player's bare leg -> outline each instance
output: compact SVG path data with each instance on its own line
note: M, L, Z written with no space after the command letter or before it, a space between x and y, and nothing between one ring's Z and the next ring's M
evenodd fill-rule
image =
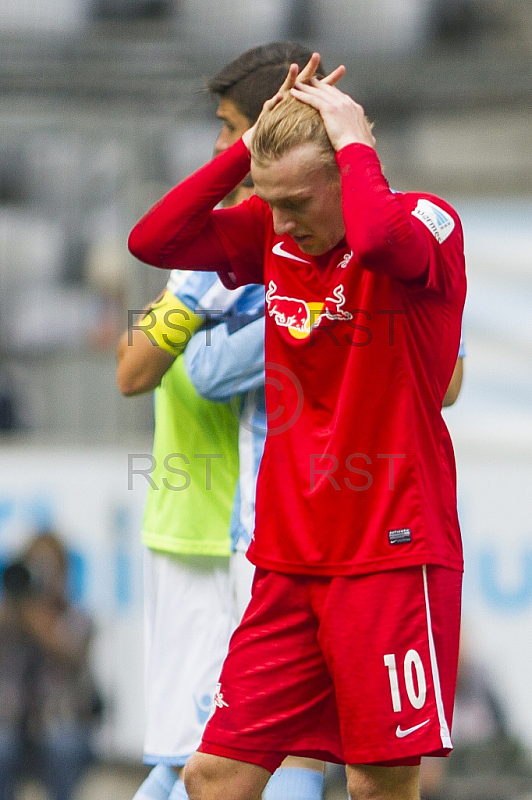
M191 756L186 765L184 772L185 785L190 800L259 800L270 777L270 772L264 768L256 765L210 754L196 752Z
M381 767L366 765L352 765L346 767L349 794L351 798L358 800L419 800L419 767L412 766Z

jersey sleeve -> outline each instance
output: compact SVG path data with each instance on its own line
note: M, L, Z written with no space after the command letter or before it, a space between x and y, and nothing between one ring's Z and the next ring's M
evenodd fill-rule
M341 149L336 155L342 182L342 201L347 240L357 262L369 270L386 273L400 280L417 282L421 288L441 288L446 279L440 272L454 267L463 249L460 223L456 212L447 204L429 195L402 194L391 191L383 174L377 154L370 146L353 143Z
M418 284L420 288L429 290L444 297L452 293L455 286L463 278L465 271L465 262L462 227L457 213L450 205L440 198L429 194L407 193L399 197L419 233L425 237L428 251L428 265Z
M173 294L181 303L198 314L205 316L205 312L215 315L225 313L237 301L242 289L234 292L223 285L216 273L208 272L191 272L183 270L172 270L167 283L167 290Z
M217 156L171 190L162 198L139 220L130 233L128 244L131 253L141 261L161 268L219 272L220 276L228 288L252 282L260 283L262 279L262 219L260 205L247 201L233 208L221 209L214 208L249 172L249 154L243 142L240 140L230 148Z
M207 331L200 331L193 336L185 352L185 368L188 376L200 396L214 401L225 402L243 393L264 386L264 317L262 312L260 315L236 315L230 323L226 321Z

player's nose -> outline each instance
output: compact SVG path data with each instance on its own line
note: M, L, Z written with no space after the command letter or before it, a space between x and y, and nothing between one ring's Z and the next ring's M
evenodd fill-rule
M293 232L295 228L295 222L287 212L280 209L272 208L272 214L274 230L277 235L281 235Z
M215 154L222 152L229 148L233 143L233 139L230 132L224 124L217 138L215 143L214 150Z

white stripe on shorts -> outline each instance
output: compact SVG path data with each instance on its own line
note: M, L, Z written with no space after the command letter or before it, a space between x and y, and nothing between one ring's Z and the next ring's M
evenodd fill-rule
M438 666L433 635L428 590L427 569L425 564L422 568L423 574L424 591L427 622L429 650L438 717L440 725L440 735L443 748L453 748L448 724L445 717Z

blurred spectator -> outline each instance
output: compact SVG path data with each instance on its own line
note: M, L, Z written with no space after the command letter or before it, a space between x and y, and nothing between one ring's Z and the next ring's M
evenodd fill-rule
M508 728L505 713L500 699L483 665L469 653L462 637L457 683L457 687L453 725L453 734L456 740L462 746L473 743L478 744L499 737L508 735Z
M532 777L531 767L525 749L512 733L502 701L486 669L470 651L462 635L452 733L455 748L449 759L423 758L421 770L421 788L423 800L442 800L454 794L449 785L449 779L482 781L491 775L494 796L501 797L504 793L496 782L504 775L520 775L527 774Z
M16 394L11 378L7 370L0 365L0 433L12 432L21 428L21 423L17 407Z
M51 800L71 800L76 785L92 759L91 734L102 707L88 665L88 653L93 631L92 622L85 613L71 605L67 597L68 557L60 540L52 531L38 535L31 541L22 558L5 569L3 575L3 600L0 606L0 800L15 800L17 783L28 775L42 781Z
M529 797L523 794L532 784L532 767L527 750L511 730L501 698L482 662L470 652L467 642L462 635L452 731L454 749L449 758L423 758L421 765L421 800L505 800ZM329 796L336 797L345 785L344 767L328 764L326 774L326 784Z

